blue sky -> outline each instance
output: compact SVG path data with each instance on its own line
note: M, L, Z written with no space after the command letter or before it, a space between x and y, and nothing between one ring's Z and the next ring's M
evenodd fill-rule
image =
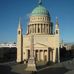
M28 16L32 11L38 4L38 0L0 0L0 42L12 42L16 41L17 34L17 30L19 17L21 17L21 21L23 29L23 34L27 33L26 32L26 29L29 18ZM74 42L74 0L43 0L43 5L48 9L51 16L51 19L55 26L56 17L57 15L59 19L60 31L61 35L61 39L65 40L63 41L66 42Z

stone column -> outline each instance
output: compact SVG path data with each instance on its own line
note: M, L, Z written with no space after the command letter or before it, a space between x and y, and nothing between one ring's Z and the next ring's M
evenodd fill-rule
M44 26L44 34L45 32L46 27L45 29L45 23Z
M58 62L60 62L60 57L59 48L60 47L56 48L56 62L60 63Z
M35 34L36 32L36 23L35 25Z
M43 51L45 50L41 51L41 60L43 61L44 56L44 52Z
M42 32L42 23L41 25L41 34Z
M50 53L50 61L53 61L53 55L51 50Z
M47 29L46 23L45 25L45 34L48 32L46 31Z
M39 24L40 32L41 34L41 24Z
M56 62L56 47L53 51L53 62Z
M44 34L44 23L42 26L42 31Z
M48 33L47 30L48 28L46 23L45 28L45 33L47 34Z
M40 33L39 23L38 26L38 33Z
M32 23L31 27L32 25L31 31L32 29L32 34L34 30L33 26L34 26Z

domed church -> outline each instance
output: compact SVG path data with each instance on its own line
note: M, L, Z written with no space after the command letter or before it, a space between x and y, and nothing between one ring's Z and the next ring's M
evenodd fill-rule
M51 18L48 10L43 6L42 2L39 2L37 6L38 7L35 7L31 13L27 27L27 30L25 35L22 35L22 29L20 19L19 22L17 32L17 58L16 60L17 62L28 61L28 59L29 59L31 55L33 55L36 61L44 61L49 62L47 61L56 62L60 62L60 52L59 54L60 50L59 52L60 42L60 36L59 27L58 18L56 18L56 23L54 26L52 21L51 23ZM52 28L55 27L54 29Z

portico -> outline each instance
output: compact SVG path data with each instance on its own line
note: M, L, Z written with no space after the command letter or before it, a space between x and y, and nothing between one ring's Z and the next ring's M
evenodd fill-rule
M45 61L45 62L49 61L53 61L53 50L49 50L48 48L35 48L34 51L34 56L36 61ZM29 48L28 50L28 55L27 53L28 57L27 55L28 58L31 56L29 55L31 51L30 50Z

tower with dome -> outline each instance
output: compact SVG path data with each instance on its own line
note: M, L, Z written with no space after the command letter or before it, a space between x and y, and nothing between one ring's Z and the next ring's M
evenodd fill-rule
M27 27L27 31L25 35L22 34L22 29L20 19L19 22L17 32L17 58L16 60L17 62L28 61L28 60L32 54L33 54L33 55L35 59L35 61L41 61L50 62L48 61L55 62L60 62L60 55L59 51L60 53L59 49L60 45L59 46L60 42L60 36L59 27L58 18L56 18L56 23L54 26L52 21L51 23L51 18L48 10L43 6L41 0L38 5L35 7L31 13L30 18L29 16L29 21ZM55 26L55 29L52 28ZM33 39L31 38L33 35ZM33 53L32 51L33 49Z

